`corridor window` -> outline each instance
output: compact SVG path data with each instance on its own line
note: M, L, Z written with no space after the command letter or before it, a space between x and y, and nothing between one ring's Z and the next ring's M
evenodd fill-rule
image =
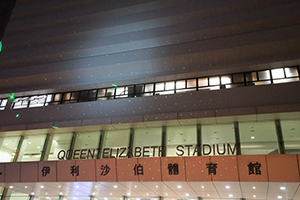
M285 147L287 155L288 154L300 154L300 120L282 120L281 123L282 131L284 142Z
M125 147L127 148L129 144L129 137L130 131L128 128L127 130L111 131L107 131L105 135L104 142L104 148L112 148L112 152L111 156L112 156L116 157L117 152L119 156L121 152L116 149L118 148ZM122 156L126 156L127 155L127 151L125 151ZM110 153L105 155L106 157L110 157Z
M274 79L285 78L284 72L283 68L278 68L280 69L273 69L271 70L272 74L272 78Z
M260 71L258 72L259 80L269 80L270 78L270 71L268 70L264 70L266 71Z
M158 149L161 145L162 132L162 128L148 128L146 129L137 129L135 130L134 147L140 147L142 150L144 146L145 147L150 147L146 149L150 152L145 153L145 155L147 155L150 157L159 157L159 154ZM152 147L154 147L155 151L154 152Z
M45 137L45 135L32 135L30 136L26 136L23 141L19 156L18 161L39 161L43 148Z
M17 149L17 148L19 141L19 136L15 137L10 137L0 138L0 162L12 162Z
M220 85L220 78L218 77L210 77L209 80L209 85Z
M265 154L278 154L278 148L276 132L274 120L269 122L256 122L240 123L239 125L240 135L241 145L242 155L254 155Z

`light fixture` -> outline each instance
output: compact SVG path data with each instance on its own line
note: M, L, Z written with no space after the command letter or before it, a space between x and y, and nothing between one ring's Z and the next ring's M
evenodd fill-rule
M256 195L253 195L253 198L256 198Z
M58 188L61 188L61 186L58 186Z
M32 192L31 195L34 195L36 193Z
M204 188L204 186L201 186L201 188Z
M27 188L27 186L24 187Z
M226 185L228 186L225 186L226 189L230 189L230 186Z
M40 185L40 188L44 188L43 184L41 187Z
M253 136L251 136L251 139L255 139L255 137Z
M157 184L156 187L157 188L158 188Z
M78 184L76 187L77 188L79 188Z
M233 197L233 195L231 194L229 194L229 197Z
M97 185L94 187L97 188Z
M130 196L130 193L127 193L128 196Z
M256 189L255 185L254 187L253 185L253 189Z
M47 193L46 191L45 195L49 194Z
M166 193L166 196L168 196L168 193Z
M31 144L31 142L28 142L28 144Z
M282 199L282 196L277 196L278 199Z
M146 193L146 195L149 195L149 193Z
M10 189L14 188L12 187L14 186L9 186Z
M185 196L189 196L188 192L187 194L186 192Z
M8 145L6 142L5 145Z
M285 190L286 189L283 185L282 187L281 185L280 190Z
M58 193L61 195L63 195L63 192Z
M115 185L112 187L116 188L119 186Z
M137 188L137 185L133 186L136 188Z
M177 189L178 187L180 190L181 186L182 185L177 185Z
M112 195L112 193L109 194Z
M207 196L210 196L210 194L207 194Z
M40 146L37 146L37 148L40 148Z

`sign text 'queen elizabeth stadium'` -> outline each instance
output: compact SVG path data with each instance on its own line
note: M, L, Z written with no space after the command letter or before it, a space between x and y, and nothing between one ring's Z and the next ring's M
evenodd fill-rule
M135 148L128 147L106 148L99 152L98 153L98 149L84 149L64 150L60 150L57 155L59 160L80 159L93 159L97 157L100 158L98 155L100 153L101 158L120 158L137 157L135 158L142 157L159 157L162 155L166 155L167 148L164 146L145 146L143 147L133 147ZM236 148L236 144L222 143L224 144L215 144L209 145L211 144L195 145L179 145L175 148L177 156L196 156L201 155L205 156L210 155L235 155Z

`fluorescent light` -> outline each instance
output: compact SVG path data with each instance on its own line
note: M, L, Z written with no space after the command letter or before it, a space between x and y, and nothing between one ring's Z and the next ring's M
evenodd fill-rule
M279 188L281 189L279 190L283 190L287 189L283 186Z
M177 185L177 188L181 188L181 185Z

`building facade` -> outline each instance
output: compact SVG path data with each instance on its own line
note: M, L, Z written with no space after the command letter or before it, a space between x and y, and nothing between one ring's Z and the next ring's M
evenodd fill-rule
M147 199L300 199L299 180L300 128L300 97L299 93L300 55L300 13L300 1L296 0L244 0L213 1L183 0L96 1L92 0L44 1L18 0L2 41L0 76L0 187L1 199ZM60 179L58 164L83 161L90 158L95 164L104 160L111 160L121 166L135 159L159 160L162 178L157 181L134 180L117 177L112 180L100 181L96 178L90 181ZM266 159L268 179L243 179L241 171L236 177L215 180L211 174L211 179L189 181L188 174L195 172L187 167L190 159L210 159L209 164L215 159L236 160L237 167L248 155ZM57 176L53 182L38 178L34 181L23 181L21 173L27 162L37 166L46 161L56 162ZM164 159L176 159L182 158L186 178L170 180L164 179ZM291 159L295 163L289 167L298 179L272 178L273 157L279 166ZM19 168L21 181L9 181L12 176L5 175L7 168L25 165ZM245 189L252 183L260 184L260 192ZM229 184L237 191L221 190ZM50 188L45 193L41 188L45 183ZM175 185L185 186L182 193ZM143 188L135 193L135 186ZM79 190L77 183L85 189ZM114 192L115 184L119 189Z

